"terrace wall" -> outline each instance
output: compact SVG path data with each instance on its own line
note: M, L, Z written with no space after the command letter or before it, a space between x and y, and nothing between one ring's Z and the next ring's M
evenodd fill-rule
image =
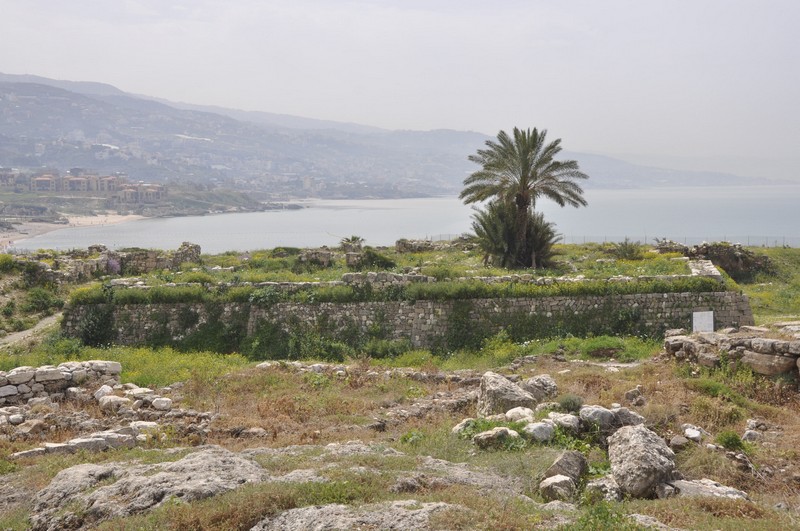
M336 336L355 329L360 333L370 333L379 328L388 339L408 339L415 348L444 347L459 335L480 334L486 336L509 326L520 335L533 338L569 333L575 334L627 333L660 337L666 329L691 327L692 312L713 310L716 329L754 324L748 298L736 292L708 292L703 293L661 293L596 296L486 299L399 301L307 304L283 302L264 307L249 303L207 303L113 305L97 304L79 305L66 309L62 323L63 334L73 337L85 337L87 326L108 326L107 341L119 344L176 344L211 327L242 338L256 334L263 323L277 325L286 330L311 327L319 332Z

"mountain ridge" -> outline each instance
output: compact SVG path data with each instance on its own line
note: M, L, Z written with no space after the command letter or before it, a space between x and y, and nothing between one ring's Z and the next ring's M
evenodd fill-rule
M405 197L459 193L464 177L476 168L467 158L491 138L483 133L442 129L429 131L389 130L358 124L337 122L272 113L171 102L160 98L130 94L104 83L51 80L40 76L0 74L0 166L39 168L44 166L62 169L81 167L103 172L122 171L137 179L161 181L192 181L238 186L244 183L270 189L278 188L288 195L335 197ZM583 171L591 176L585 188L645 188L665 186L782 184L782 182L715 172L689 171L643 166L605 155L564 151L564 156L578 161ZM286 180L294 182L293 186L284 186Z

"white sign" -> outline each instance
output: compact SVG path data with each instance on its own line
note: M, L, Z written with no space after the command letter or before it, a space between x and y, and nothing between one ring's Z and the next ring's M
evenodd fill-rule
M714 311L705 311L703 312L693 312L693 332L714 332Z

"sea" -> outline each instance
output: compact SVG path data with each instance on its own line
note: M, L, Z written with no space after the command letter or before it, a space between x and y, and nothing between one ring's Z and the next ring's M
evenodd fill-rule
M407 199L311 200L300 203L303 208L260 212L145 219L112 225L64 228L14 243L17 250L85 248L96 243L116 249L129 247L175 249L184 241L199 244L205 253L239 252L283 246L303 247L334 246L343 238L355 235L364 238L367 245L388 246L400 238L437 240L450 239L471 231L474 206L464 205L456 196ZM616 190L592 189L585 191L588 207L561 207L543 198L535 205L556 227L564 243L635 241L652 244L655 238L666 238L688 244L710 241L727 241L751 245L800 247L800 185L775 185L771 186L657 188Z

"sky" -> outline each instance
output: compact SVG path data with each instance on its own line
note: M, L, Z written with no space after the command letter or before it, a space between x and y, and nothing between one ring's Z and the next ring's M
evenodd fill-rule
M800 4L795 0L209 0L0 0L0 72L111 84L125 91L177 101L365 124L390 129L448 129L477 131L491 135L518 126L544 128L568 150L617 156L633 162L677 168L721 171L758 177L800 180Z

